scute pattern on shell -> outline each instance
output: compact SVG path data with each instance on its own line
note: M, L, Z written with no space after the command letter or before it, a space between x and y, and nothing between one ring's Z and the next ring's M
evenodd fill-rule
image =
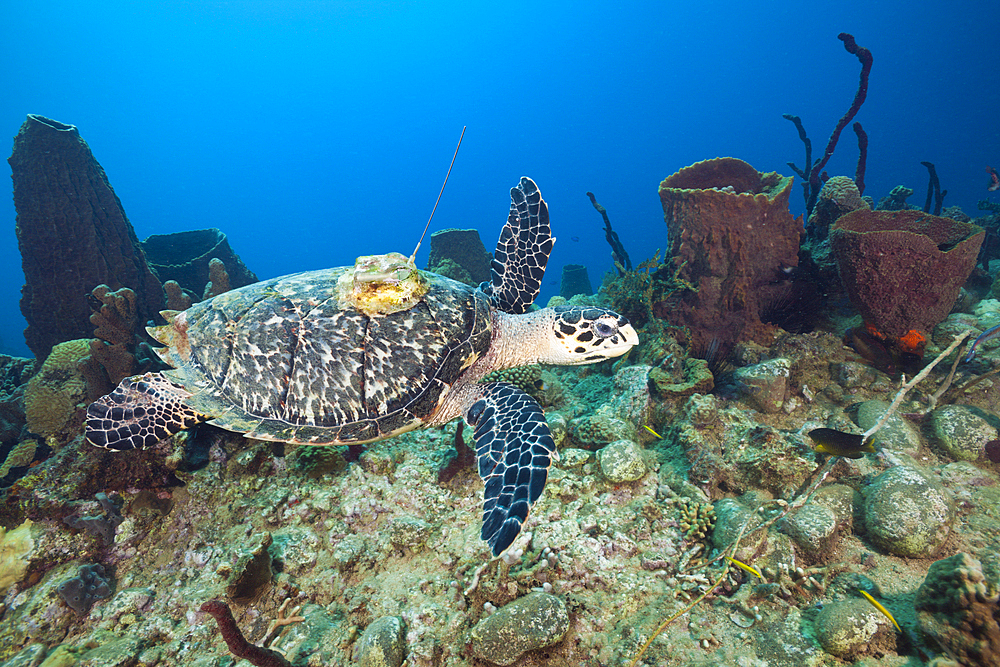
M489 302L484 295L461 283L428 274L432 290L411 309L389 315L370 317L338 303L335 286L344 268L298 274L243 287L197 305L178 315L172 324L151 330L155 337L171 345L160 355L176 368L163 374L194 393L188 403L200 412L211 416L213 423L261 439L312 443L365 442L417 427L434 415L442 396L469 365L488 350L492 334Z

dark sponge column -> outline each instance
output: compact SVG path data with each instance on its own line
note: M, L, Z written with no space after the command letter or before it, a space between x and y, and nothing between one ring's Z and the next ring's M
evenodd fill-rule
M149 268L128 219L103 170L76 127L30 114L15 138L13 152L9 160L12 170L17 235L26 282L22 289L21 310L29 323L24 338L38 359L44 359L54 345L67 340L94 337L94 327L89 320L91 310L86 297L96 285L107 284L113 291L127 286L137 294L138 322L144 322L164 307L161 283Z

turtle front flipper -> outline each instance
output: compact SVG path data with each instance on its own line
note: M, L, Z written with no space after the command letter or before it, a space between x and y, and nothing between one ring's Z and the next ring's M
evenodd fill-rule
M170 382L158 373L148 373L144 375L125 378L113 392L100 398L88 407L86 423L86 438L92 445L118 451L149 447L176 433L206 420L206 416L199 414L186 405L185 400L192 395L181 387Z
M480 287L490 298L494 306L507 313L516 314L527 312L539 292L547 262L555 240L552 236L547 205L536 185L530 178L522 177L517 187L511 189L511 205L508 220L503 228L495 250L491 266L492 280L488 283L484 282Z
M481 539L487 542L495 557L510 546L518 535L531 507L540 496L546 483L548 470L555 452L555 445L541 408L535 400L518 388L505 383L487 383L480 386L483 395L466 411L465 420L474 430L479 473L485 484Z

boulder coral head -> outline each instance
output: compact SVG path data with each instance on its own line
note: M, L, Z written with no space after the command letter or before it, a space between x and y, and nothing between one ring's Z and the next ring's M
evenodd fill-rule
M934 562L917 592L914 604L921 630L963 665L1000 666L1000 594L997 589L1000 582L995 563L985 565L968 554L961 552L948 558Z
M869 327L888 339L901 339L912 331L928 333L948 315L963 285L974 267L979 249L984 237L984 230L976 225L914 211L873 211L860 208L839 218L830 232L831 246L842 281L851 301Z
M832 225L838 218L847 213L861 208L870 209L871 207L863 198L854 180L845 176L834 176L827 180L820 192L815 206L808 219L806 227L807 235L811 238L822 239L826 238Z
M761 321L760 313L773 291L769 286L781 281L784 271L797 265L803 224L788 212L788 202L793 179L774 172L761 174L744 161L728 157L703 161L682 169L660 183L659 193L667 225L670 247L668 261L674 267L677 282L694 288L679 294L680 303L674 307L655 309L673 325L690 328L693 347L706 348L713 338L725 337L724 345L765 336L772 328Z

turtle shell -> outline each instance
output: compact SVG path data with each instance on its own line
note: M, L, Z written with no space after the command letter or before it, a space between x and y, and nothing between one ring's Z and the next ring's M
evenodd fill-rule
M186 402L195 410L210 417L210 423L254 438L312 444L368 442L416 428L432 418L449 389L475 360L486 354L491 342L491 306L482 291L438 275L422 272L430 288L413 307L397 313L368 316L350 306L337 294L337 281L353 268L344 267L283 276L230 291L178 313L165 312L169 324L149 329L151 335L167 346L156 351L173 368L163 374L193 394Z

